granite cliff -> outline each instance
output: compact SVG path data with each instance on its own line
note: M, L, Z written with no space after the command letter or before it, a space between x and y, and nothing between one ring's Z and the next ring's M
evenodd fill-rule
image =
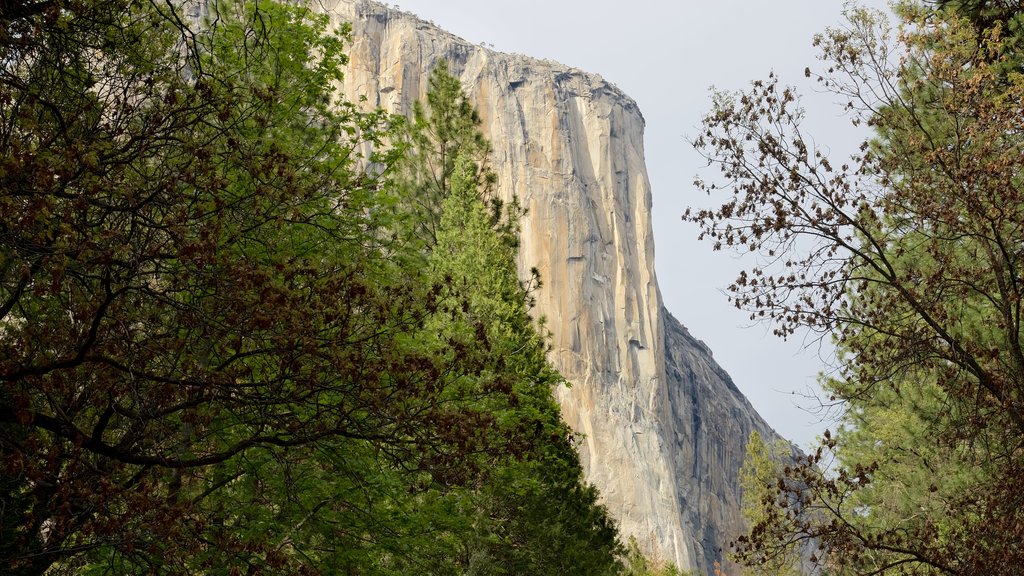
M483 118L483 129L493 146L492 168L497 172L502 196L517 196L529 212L522 226L521 270L537 267L545 284L538 294L537 313L545 317L552 336L551 360L573 385L557 391L565 420L584 437L580 449L588 480L596 485L624 534L635 536L647 553L685 568L708 569L740 527L737 475L749 431L773 434L714 360L709 350L663 309L655 275L650 188L644 162L643 119L635 102L601 77L552 62L499 53L461 39L407 13L364 0L320 0L335 25L350 21L354 31L343 89L350 99L366 96L368 104L404 114L424 95L430 71L442 58L461 79Z

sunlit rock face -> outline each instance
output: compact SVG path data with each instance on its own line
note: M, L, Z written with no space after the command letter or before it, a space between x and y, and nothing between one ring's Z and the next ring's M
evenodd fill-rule
M405 13L363 0L321 0L335 25L350 21L354 26L343 90L350 99L366 96L368 105L408 114L414 102L424 97L430 72L439 60L446 60L452 73L460 77L483 119L482 129L493 146L492 167L499 176L500 193L506 200L516 196L529 211L522 225L520 270L539 269L543 281L535 310L552 334L550 359L573 385L557 391L566 422L585 437L579 448L589 481L596 485L624 534L634 536L649 554L684 567L708 568L739 526L736 473L742 461L744 442L751 429L768 430L704 347L663 310L655 274L650 188L644 161L643 137L644 121L635 102L601 77L552 62L498 53L459 38Z

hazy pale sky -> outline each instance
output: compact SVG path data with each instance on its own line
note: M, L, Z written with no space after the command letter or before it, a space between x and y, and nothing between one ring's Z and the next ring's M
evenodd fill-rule
M652 186L657 274L665 305L696 337L705 341L754 406L780 434L805 447L830 424L812 410L818 403L803 396L816 385L816 375L825 368L815 342L777 340L766 325L751 325L747 314L732 307L721 290L731 282L744 262L696 240L696 228L679 220L687 205L709 202L693 186L694 175L716 176L689 144L710 104L709 87L736 91L774 71L784 83L799 87L809 120L803 125L818 143L840 153L851 149L865 134L853 131L830 96L817 93L804 77L804 68L818 64L812 42L813 35L841 22L844 2L837 0L597 0L399 0L396 5L472 42L492 45L496 50L555 60L605 77L636 100L646 121L645 146L647 166ZM862 0L860 5L884 9L884 0Z

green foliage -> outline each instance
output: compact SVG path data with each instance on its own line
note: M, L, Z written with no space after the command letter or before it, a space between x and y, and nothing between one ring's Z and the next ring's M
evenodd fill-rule
M365 141L382 141L382 114L359 114L337 99L332 86L342 62L340 38L325 34L327 20L298 7L256 2L212 3L217 25L207 34L193 35L177 18L151 3L85 3L56 14L33 15L42 30L29 46L6 47L4 79L3 242L0 287L4 392L2 449L5 469L17 471L3 498L21 507L5 508L2 562L12 572L38 573L71 554L78 559L59 565L70 572L87 552L113 565L179 570L211 544L201 513L211 487L263 486L264 476L277 468L256 464L257 454L340 438L364 441L393 455L433 453L451 440L429 422L437 369L398 336L430 311L433 298L425 288L413 290L398 276L384 230L390 225L370 182L356 170L356 150ZM246 542L248 555L268 555L271 542ZM188 51L175 48L183 34L191 38Z
M618 543L615 529L592 487L585 486L570 430L563 424L551 391L564 380L546 363L544 339L528 313L531 300L526 285L519 280L517 260L519 206L515 201L506 205L492 196L493 175L486 167L484 155L490 146L479 136L477 116L468 105L458 82L442 64L431 75L428 107L418 107L404 153L403 171L396 171L396 189L413 196L399 201L430 222L412 233L427 231L428 268L434 280L447 288L438 307L446 311L425 324L425 346L438 346L438 351L479 349L479 371L459 383L465 392L478 395L480 411L493 419L494 435L487 441L509 457L463 458L461 467L482 472L473 490L453 490L443 497L472 504L472 513L465 516L460 550L453 551L451 570L493 574L614 574L618 569ZM424 199L439 203L437 209L417 211ZM434 475L442 489L452 483L443 475Z
M1024 115L1017 37L1001 33L1017 14L993 14L1001 3L948 3L952 9L938 12L913 1L895 7L902 24L895 39L880 14L851 9L848 23L816 39L831 67L818 80L846 100L855 123L869 124L876 133L847 164L836 166L802 134L795 94L771 79L736 97L720 96L698 142L719 165L736 195L718 210L687 213L719 247L731 246L760 255L760 265L741 275L730 289L737 304L773 321L782 336L809 328L831 334L836 343L840 365L824 385L844 410L839 432L825 435L817 451L775 471L754 511L750 535L740 541L738 559L764 570L798 546L806 546L810 560L836 574L1013 574L1024 560L1018 544L1024 535L1019 495L1024 444L1024 350L1021 345L1021 245L1024 241L1020 120ZM753 477L765 468L762 453L751 454Z
M479 131L480 118L463 91L459 80L448 72L447 63L442 60L429 77L427 103L418 102L414 105L412 124L403 144L403 155L395 185L402 190L404 205L414 217L412 225L414 234L428 247L439 241L436 236L443 202L449 196L459 157L484 166L491 147ZM474 177L484 179L476 183L482 196L487 196L495 178L493 173L485 169L474 171ZM517 227L518 219L514 217L506 221Z
M7 34L0 37L0 380L0 571L12 574L615 574L620 550L614 526L583 477L573 442L550 391L563 380L546 362L544 337L529 315L530 296L516 268L519 207L492 197L493 175L481 165L489 147L477 130L478 119L457 81L441 67L432 77L430 96L408 125L379 112L363 113L335 91L344 63L345 31L328 33L328 19L297 3L248 0L209 2L209 19L196 31L170 3L80 0L51 11L46 1L0 10Z
M739 483L742 495L741 511L749 529L771 524L777 531L791 531L796 528L786 517L777 513L780 507L789 506L788 502L778 500L779 492L774 488L778 478L782 473L787 461L792 459L792 448L780 440L773 446L766 444L758 432L753 431L747 441L745 458L739 474ZM744 573L768 576L786 576L800 574L799 568L803 551L796 541L788 545L778 546L762 556L758 557ZM739 542L744 544L750 536L741 536Z
M988 57L992 59L1009 57L1017 65L1024 45L1024 18L1019 3L999 0L934 0L934 4L940 9L954 13L968 20L973 28L978 38L994 35L1000 38L998 53L993 53ZM1005 70L1009 70L1013 67L1006 67Z

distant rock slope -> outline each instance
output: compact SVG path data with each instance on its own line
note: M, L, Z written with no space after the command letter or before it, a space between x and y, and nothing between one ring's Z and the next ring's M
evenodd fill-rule
M643 119L635 102L601 77L551 62L495 52L465 41L411 15L364 0L320 0L335 25L352 21L353 37L343 90L350 98L367 97L370 104L406 114L425 93L430 70L443 58L460 77L483 118L483 130L494 146L493 161L503 197L517 196L529 211L522 228L521 270L538 267L544 282L536 308L553 334L551 359L573 385L557 392L566 422L586 437L580 449L588 480L596 485L625 535L634 535L648 553L681 566L707 569L739 527L736 473L743 458L745 440L752 429L773 434L712 358L710 351L663 309L654 270L650 187L644 162Z

